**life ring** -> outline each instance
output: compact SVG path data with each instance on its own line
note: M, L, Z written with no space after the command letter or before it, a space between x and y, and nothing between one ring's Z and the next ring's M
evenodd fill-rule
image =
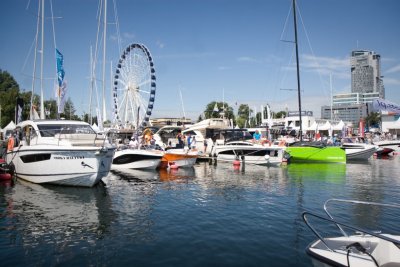
M14 146L14 138L12 137L11 136L8 140L7 146L7 150L8 152L13 150Z

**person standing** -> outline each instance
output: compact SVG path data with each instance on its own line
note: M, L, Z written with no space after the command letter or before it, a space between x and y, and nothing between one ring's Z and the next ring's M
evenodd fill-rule
M188 149L192 148L191 147L191 143L192 139L191 140L191 135L192 134L188 133L187 140L186 138Z
M260 142L262 136L260 132L259 132L257 129L253 135L253 140L256 142Z
M176 148L184 148L184 143L183 138L184 138L181 132L181 130L179 130L177 135L178 143L176 146Z

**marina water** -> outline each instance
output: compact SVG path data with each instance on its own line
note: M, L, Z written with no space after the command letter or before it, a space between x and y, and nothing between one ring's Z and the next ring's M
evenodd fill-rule
M364 200L386 203L400 203L400 156L395 156L387 159L371 159L364 163L330 164L294 164L278 167L267 167L246 165L235 169L232 164L200 162L190 169L151 171L131 171L127 173L110 173L105 180L106 185L101 184L93 188L81 188L31 184L20 180L12 184L0 184L0 240L1 266L311 266L311 261L305 252L306 246L316 238L302 221L301 213L306 210L322 213L322 205L328 198L338 198ZM398 216L358 206L338 208L337 212L351 223L368 224L372 222L398 227Z

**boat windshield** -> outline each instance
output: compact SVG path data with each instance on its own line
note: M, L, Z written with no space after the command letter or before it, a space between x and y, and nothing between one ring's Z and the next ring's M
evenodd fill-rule
M58 125L51 124L45 125L47 124L42 124L37 126L42 137L53 137L57 134L95 134L95 131L89 126L91 125L72 124L68 124Z

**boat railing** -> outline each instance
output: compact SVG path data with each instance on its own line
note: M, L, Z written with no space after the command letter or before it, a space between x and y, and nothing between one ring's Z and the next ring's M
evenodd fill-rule
M376 206L392 208L396 208L400 209L400 205L394 204L387 204L374 202L364 201L353 200L339 199L334 198L332 199L328 199L324 204L324 209L325 213L329 216L330 219L334 220L333 216L331 214L328 210L328 204L335 202L351 204L358 204L372 206ZM348 235L340 225L337 225L338 228L343 235L347 237Z
M377 232L371 231L347 224L331 218L324 217L315 213L308 211L304 211L302 215L303 220L306 224L317 237L326 247L329 251L336 251L332 248L331 248L325 240L323 236L312 226L307 217L307 216L311 216L318 219L331 223L343 230L344 227L352 230L356 233L362 235L368 235L373 236L380 239L385 240L394 244L399 247L400 245L400 240L394 239L390 237Z
M325 202L323 207L325 212L328 217L324 217L315 213L309 212L310 211L303 212L302 217L305 223L318 238L328 249L333 251L328 245L325 241L321 234L315 229L307 219L308 215L316 218L322 220L332 223L340 231L343 236L348 237L349 235L344 229L344 228L352 230L358 233L365 234L377 237L394 243L400 246L400 240L396 240L386 236L380 234L380 233L364 229L351 225L341 222L334 218L332 214L328 209L329 204L335 203L356 204L366 205L373 206L377 206L391 208L400 208L400 205L394 204L388 204L373 202L353 200L339 199L333 198L329 199Z

